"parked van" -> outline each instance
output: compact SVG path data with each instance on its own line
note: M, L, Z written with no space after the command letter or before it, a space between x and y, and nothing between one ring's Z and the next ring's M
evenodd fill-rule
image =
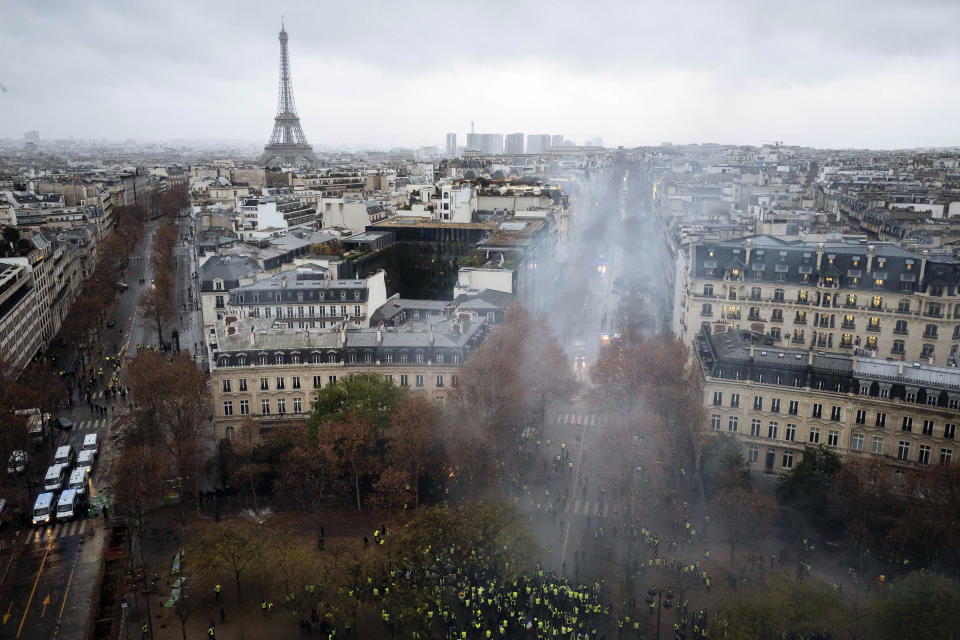
M67 466L62 464L50 465L46 473L44 483L44 489L47 491L59 491L63 485L67 472Z
M33 510L32 522L36 526L48 524L51 520L54 497L54 493L46 492L40 494L36 499Z
M91 470L95 461L95 452L88 450L82 450L77 458L76 464L78 468L87 468Z
M72 465L76 459L76 454L72 446L73 445L63 445L58 448L55 453L54 464L61 464Z
M90 433L86 435L85 434L81 451L91 451L94 453L94 457L98 455L98 437L96 433Z
M67 488L76 490L78 495L82 496L86 495L89 475L89 467L77 467L72 471L68 480Z
M64 521L72 519L78 513L78 496L76 490L72 489L66 489L60 496L57 503L56 518L59 521Z

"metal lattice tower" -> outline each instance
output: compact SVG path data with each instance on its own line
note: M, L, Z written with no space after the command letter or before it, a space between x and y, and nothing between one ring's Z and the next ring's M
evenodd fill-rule
M279 90L278 96L277 113L271 136L259 160L265 164L277 163L291 166L316 164L316 158L302 130L293 95L288 49L288 36L283 25L279 37L281 46Z

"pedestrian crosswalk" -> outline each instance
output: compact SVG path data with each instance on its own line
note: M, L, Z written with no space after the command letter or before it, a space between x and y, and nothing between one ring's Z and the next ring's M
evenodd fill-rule
M109 422L109 418L102 418L98 419L80 420L75 425L76 430L85 431L87 430L92 431L96 431L106 426Z
M589 515L598 516L601 511L601 503L596 501L582 501L578 499L572 502L572 504L568 502L565 511L574 515Z
M553 415L553 423L558 424L572 424L588 426L594 426L605 422L605 416L599 414L591 413L584 414L582 413L558 413Z
M28 532L26 544L45 543L52 539L64 538L76 535L82 535L91 527L88 519L60 522L43 527L34 529Z

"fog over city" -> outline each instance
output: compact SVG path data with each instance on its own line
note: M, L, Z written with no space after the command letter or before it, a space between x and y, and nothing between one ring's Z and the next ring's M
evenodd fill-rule
M794 3L775 8L763 1L670 3L636 2L481 3L385 2L194 3L177 0L163 4L51 2L38 12L35 3L6 0L0 25L0 137L16 137L35 128L46 138L230 139L259 142L267 135L277 102L265 88L276 85L277 62L275 36L285 13L297 102L307 138L320 148L440 144L442 131L467 131L471 120L483 131L562 131L577 143L598 134L613 146L704 141L758 144L769 139L822 147L899 148L960 145L960 69L958 65L960 5L949 0L912 2L874 1Z

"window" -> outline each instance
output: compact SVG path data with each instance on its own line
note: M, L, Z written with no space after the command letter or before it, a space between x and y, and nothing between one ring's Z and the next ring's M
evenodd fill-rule
M822 418L822 404L816 403L813 406L812 417L818 419Z
M863 451L864 437L862 434L854 434L852 439L851 446L854 451Z
M780 399L774 398L771 400L771 404L770 411L774 413L780 413Z
M222 388L223 392L230 392L231 390L231 381L228 379L224 379L222 383Z
M783 289L779 288L774 290L773 300L776 302L783 302L785 293Z
M929 445L920 445L919 447L918 462L921 464L929 464L931 448Z
M752 287L750 297L753 300L761 300L761 287Z
M233 416L233 405L232 401L223 401L223 416Z
M269 387L268 378L264 377L260 377L260 389L263 390L269 390Z
M783 310L778 308L772 310L771 321L774 322L783 322Z
M335 384L337 381L337 376L335 375L329 375L328 378L328 384Z
M772 439L776 439L778 436L778 422L774 421L770 421L768 425L768 438Z
M856 415L856 424L866 424L866 410L858 409Z
M286 407L285 398L277 398L277 414L286 414Z
M712 317L712 304L708 303L703 303L701 310L701 316L708 317Z
M240 415L249 415L250 410L249 405L249 400L242 400L239 402L240 408Z
M388 364L392 364L393 362L393 353L389 352L385 354L384 358L386 363Z
M782 460L782 464L783 468L791 469L793 465L793 461L794 457L792 452L788 451L783 453Z
M944 432L943 437L946 439L954 439L956 429L956 425L952 423L947 423L944 427Z
M408 359L408 357L406 353L401 353L400 356L400 363L407 363Z
M419 374L415 376L415 386L419 388L421 388L424 386L423 381L423 374Z
M457 388L459 385L458 375L452 375L451 378L451 387Z
M445 360L444 354L440 353L435 356L436 362L438 364L444 364L444 358Z
M752 419L751 422L751 426L750 435L754 437L761 437L761 419Z
M923 422L922 435L933 435L934 429L934 420L924 420Z
M276 380L276 388L277 390L281 390L285 388L285 379L282 377L277 377Z
M713 406L722 406L722 392L717 391L713 393Z
M877 454L883 454L883 437L874 436L872 439L872 453Z
M238 380L238 385L239 391L247 391L248 389L247 384L247 380L246 378L242 378Z
M904 335L908 334L908 322L905 320L896 320L894 329L894 333Z
M902 423L901 430L907 432L912 432L913 418L911 417L904 417Z
M952 450L947 448L940 448L940 464L944 465L946 464L950 464L952 457Z
M259 364L263 366L268 364L268 356L264 355L260 355L259 360Z
M828 443L827 441L828 446L834 447L838 446L839 438L839 430L829 430L828 435Z
M789 403L788 411L789 415L798 415L798 401L792 400Z
M730 403L731 408L739 408L740 404L740 394L732 393Z
M293 412L296 414L302 413L302 398L296 397L293 400Z
M876 427L884 428L885 426L886 414L883 412L877 412L875 424Z
M728 432L737 432L738 428L738 416L731 416L728 420Z
M415 360L417 364L422 364L424 361L424 355L421 351L416 354Z
M278 319L283 317L283 308L279 306L278 306L274 309L276 309L276 316Z
M898 307L897 311L901 313L909 313L910 311L911 304L910 300L900 300L898 303Z
M809 436L809 442L815 444L819 443L820 439L820 427L810 427Z
M754 463L758 460L759 454L759 449L757 445L751 445L748 449L748 463Z
M937 339L937 325L933 324L926 324L924 328L923 337L925 339Z
M320 388L321 386L321 376L317 376L315 375L312 379L312 384L313 388Z
M711 428L714 430L720 430L721 422L721 414L711 414Z
M904 354L905 350L905 340L897 339L892 341L891 354Z
M831 421L837 422L841 420L841 407L837 406L832 406L831 411Z
M408 376L405 374L401 374L400 377L400 386L405 387L409 386L408 383Z
M355 305L354 308L354 317L361 317L362 313L361 312L361 306L359 305Z
M794 441L796 433L796 424L787 423L785 430L785 440L790 441Z
M301 387L300 377L295 375L292 379L292 388L295 389L300 389Z
M910 443L907 441L899 441L897 457L899 460L906 461L908 460L909 456Z
M705 284L703 288L703 295L706 296L713 296L714 294L714 288L712 284Z
M215 308L221 309L224 308L224 296L220 295L216 295L218 296L215 296Z
M443 375L438 375L436 378L436 388L440 388L444 387L444 379Z
M762 411L763 400L762 396L754 396L753 403L753 409L757 411Z
M261 413L264 415L270 415L270 403L269 399L261 399Z
M932 358L934 354L934 345L930 344L922 344L921 358L926 359Z

